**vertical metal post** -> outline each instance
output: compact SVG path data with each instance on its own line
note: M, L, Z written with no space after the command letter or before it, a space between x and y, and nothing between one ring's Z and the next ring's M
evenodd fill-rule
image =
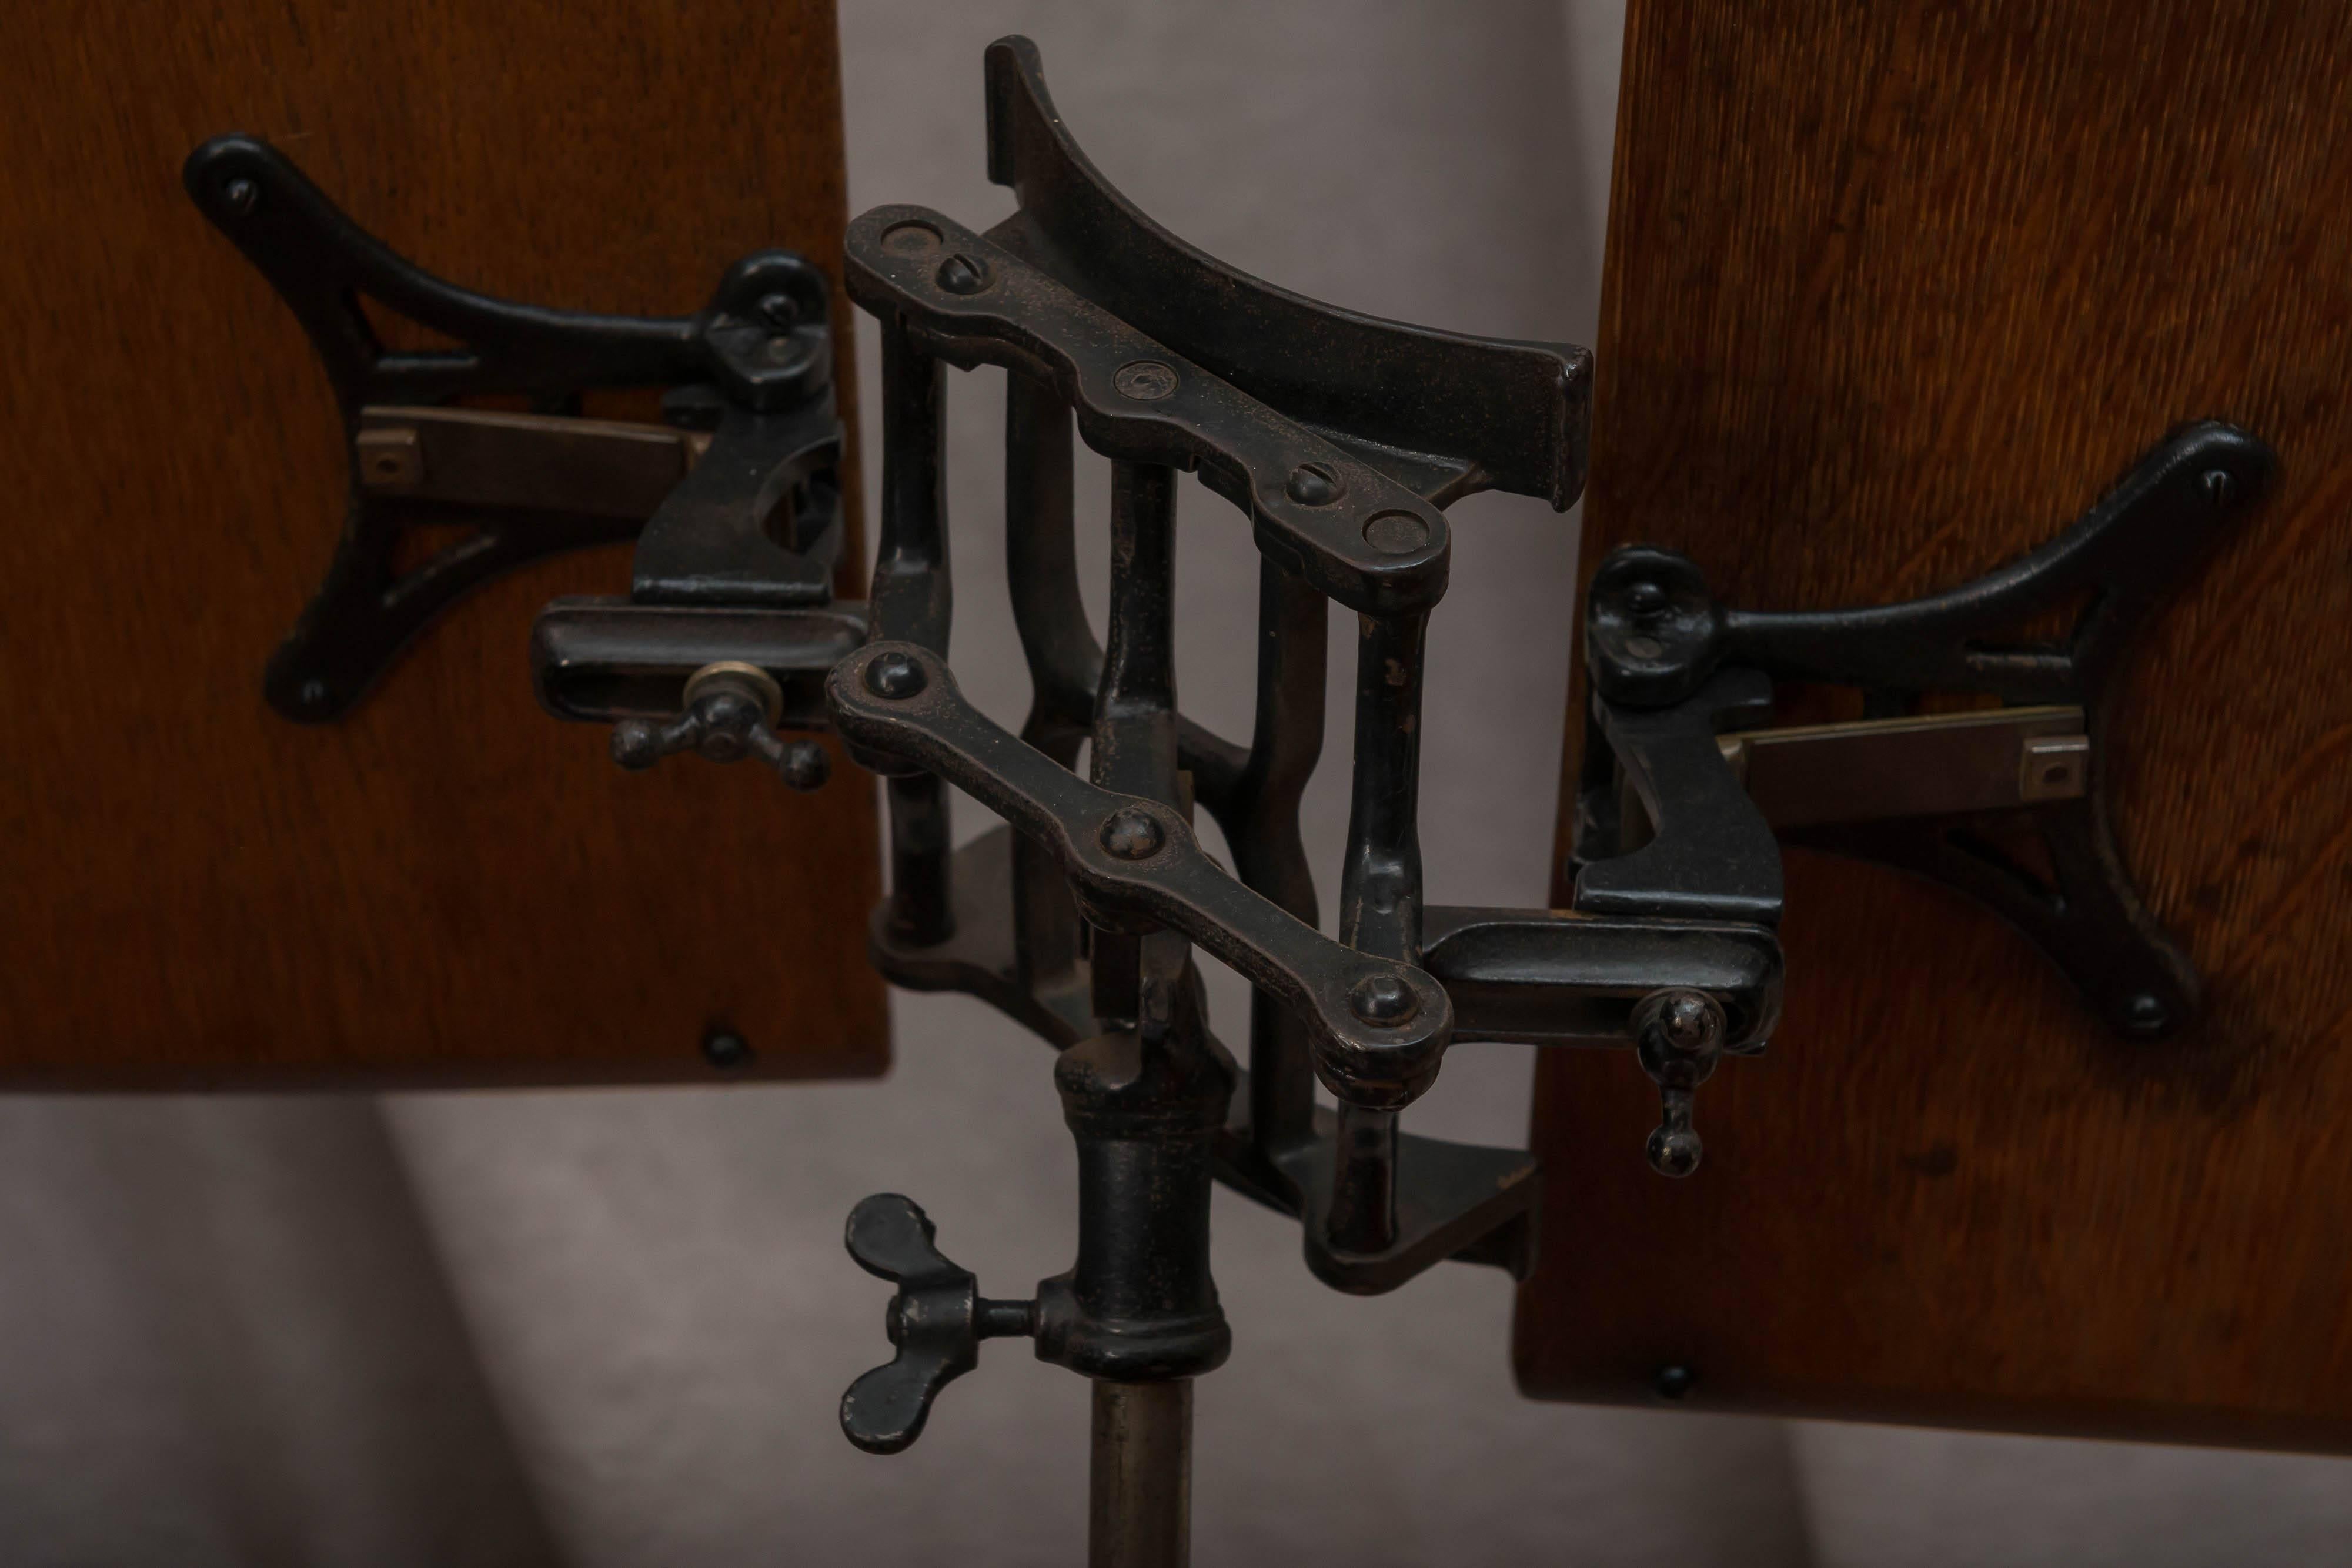
M881 322L884 392L884 465L877 558L871 594L871 626L876 638L913 642L945 655L952 606L943 489L944 367L913 342L901 319L891 316ZM919 773L888 779L891 876L889 926L894 938L916 946L945 941L954 929L948 870L950 848L944 784L935 776Z
M1087 735L1102 654L1088 626L1078 581L1075 543L1071 409L1049 387L1019 373L1008 371L1005 443L1006 569L1013 615L1032 677L1033 699L1021 738L1071 768ZM1012 883L1017 978L1025 988L1073 970L1080 952L1080 917L1055 855L1026 835L1015 832L1012 847Z
M1134 1057L1107 1080L1083 1071L1088 1052L1123 1038L1118 1033L1076 1048L1063 1059L1064 1109L1080 1146L1080 1247L1071 1288L1091 1316L1174 1333L1168 1351L1193 1366L1214 1366L1230 1341L1208 1272L1210 1142L1231 1082L1202 1051L1197 1018L1186 1004L1190 944L1171 929L1134 935L1097 930L1093 939L1094 1009L1106 1030L1133 1030ZM1117 462L1112 474L1112 596L1092 734L1092 779L1106 789L1176 803L1178 779L1173 653L1175 472L1164 466ZM1094 1381L1089 1535L1093 1568L1181 1568L1189 1560L1192 1379L1180 1377L1150 1382Z
M1093 1385L1089 1512L1089 1568L1187 1568L1190 1552L1189 1531L1193 1381L1182 1379L1154 1383L1121 1383L1097 1379Z
M1426 612L1382 618L1360 617L1351 813L1341 897L1340 938L1360 950L1417 965L1421 960L1423 871L1417 829L1421 704ZM1342 1106L1328 1238L1335 1249L1374 1253L1393 1245L1397 1232L1395 1207L1397 1132L1395 1113Z
M1112 594L1099 689L1096 699L1090 763L1091 781L1107 789L1176 803L1178 780L1172 637L1175 475L1172 468L1121 461L1112 465ZM1093 938L1094 1012L1106 1028L1139 1025L1145 938L1097 930ZM1186 950L1180 946L1173 956L1180 968Z
M1228 829L1237 878L1311 926L1318 923L1316 891L1299 831L1298 800L1322 753L1328 603L1322 593L1262 559L1255 718L1249 758L1237 794L1244 803L1243 820ZM1271 1172L1275 1153L1314 1137L1314 1081L1304 1021L1265 991L1253 990L1250 1019L1250 1121L1253 1141Z

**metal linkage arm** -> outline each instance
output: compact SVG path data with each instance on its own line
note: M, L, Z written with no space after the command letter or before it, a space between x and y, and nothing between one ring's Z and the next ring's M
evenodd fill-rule
M1443 988L1417 967L1351 950L1324 936L1232 878L1201 850L1181 813L1164 803L1101 789L1077 778L982 715L963 699L943 661L914 643L873 643L834 669L825 687L835 727L861 756L877 753L919 766L951 781L1052 850L1097 924L1113 931L1161 924L1175 928L1290 1006L1307 1022L1317 1067L1334 1093L1356 1103L1389 1109L1411 1102L1433 1082L1450 1033L1453 1009Z
M956 365L1003 364L1049 386L1074 408L1087 444L1117 460L1198 471L1205 484L1252 517L1260 550L1330 597L1365 614L1391 614L1433 604L1444 590L1449 530L1439 508L1356 455L1256 401L985 237L928 208L886 205L853 220L846 241L849 287L858 303L898 322L924 350Z

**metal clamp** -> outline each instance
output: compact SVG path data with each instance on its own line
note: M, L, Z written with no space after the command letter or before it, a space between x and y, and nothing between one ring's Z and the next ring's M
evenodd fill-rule
M249 136L209 140L187 159L183 181L198 207L267 278L310 337L336 397L348 443L349 496L341 535L320 586L267 667L264 695L287 719L315 724L342 717L434 618L495 575L549 554L633 538L667 507L673 518L655 533L675 535L699 497L740 506L757 534L789 503L791 543L774 550L805 558L790 574L804 602L822 602L838 529L838 422L834 413L826 283L819 270L789 251L762 251L735 264L699 314L669 319L603 316L518 304L475 293L423 270L359 227L278 152ZM667 411L687 432L576 418L583 392L615 386L679 389ZM387 349L367 314L367 303L456 342L429 351ZM403 538L422 526L470 530L418 566L399 565ZM527 398L531 414L453 407L461 398ZM738 549L773 576L781 569L738 529ZM704 463L715 441L723 461Z
M2149 617L2189 581L2221 536L2263 500L2276 471L2276 457L2255 435L2212 421L2182 428L2150 451L2074 525L2021 559L1952 591L1893 605L1837 611L1753 612L1719 604L1693 561L1642 545L1615 550L1595 572L1587 606L1587 658L1595 702L1580 806L1578 907L1626 907L1617 890L1643 861L1725 864L1715 839L1730 814L1725 780L1741 779L1784 840L1888 863L1938 880L1988 904L2026 935L2079 988L2088 1007L2117 1035L2151 1040L2175 1031L2196 1015L2201 989L2190 961L2146 909L2114 841L2106 797L2105 747L2132 643ZM1872 716L1854 723L1726 735L1709 756L1696 745L1708 695L1736 679L1763 698L1775 680L1861 688ZM1691 735L1668 773L1675 789L1708 789L1717 804L1693 813L1651 798L1656 769L1643 741L1663 725ZM2003 848L1984 824L1996 817L2025 828L2039 841L2041 867ZM1969 694L2002 706L1958 714L1913 712L1927 695ZM2074 607L2070 626L2055 637L2019 638L2015 629ZM1715 728L1750 727L1764 709L1752 706ZM1628 781L1645 810L1626 810Z

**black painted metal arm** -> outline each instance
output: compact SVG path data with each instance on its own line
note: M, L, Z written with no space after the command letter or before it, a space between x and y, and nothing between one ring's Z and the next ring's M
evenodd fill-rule
M1762 720L1694 714L1738 679L1754 702L1768 698L1773 680L1861 687L1882 724L1915 708L1923 694L1977 694L2013 708L2072 714L2073 751L2025 748L2010 765L2013 787L1998 815L2026 825L2041 843L2040 863L2009 851L1969 813L1932 806L1860 821L1814 820L1781 831L1786 840L1883 862L1937 879L1991 906L2036 942L2115 1033L2147 1040L2176 1031L2197 1014L2201 990L2192 966L2141 901L2113 834L2104 760L2129 647L2138 632L2269 490L2277 460L2261 439L2228 424L2207 421L2175 431L2051 542L1966 585L1898 604L1834 611L1754 612L1717 602L1696 564L1668 550L1634 546L1613 552L1595 572L1587 609L1587 651L1596 717L1580 799L1579 908L1640 908L1637 888L1751 882L1770 847L1704 734ZM1643 795L1655 841L1629 855L1620 780L1629 774ZM1685 731L1677 763L1662 772L1648 752L1661 728ZM2025 636L2021 627L2071 609L2071 623L2059 635ZM1649 799L1664 773L1706 799ZM1752 822L1727 839L1743 810ZM1769 894L1779 902L1776 856Z
M814 266L786 251L762 251L735 264L700 313L668 319L604 316L515 303L465 289L411 263L358 226L279 153L256 138L229 135L205 142L184 164L184 183L198 207L268 280L310 336L334 391L348 444L350 496L339 544L320 589L267 667L264 694L286 718L313 724L345 715L414 637L456 601L500 572L551 553L632 538L692 463L693 450L674 444L646 500L613 502L646 489L631 481L662 459L658 430L574 420L583 391L610 387L707 388L706 407L730 406L753 415L801 414L800 455L782 465L802 492L801 517L813 542L822 538L838 497L808 481L836 460L826 281ZM453 349L387 349L368 315L367 304L456 341ZM433 410L464 397L528 396L537 418L487 413L471 421L434 420ZM406 530L425 524L468 528L468 536L413 568L396 560Z
M1371 1105L1401 1105L1424 1091L1436 1074L1450 1029L1451 1006L1442 987L1414 967L1354 952L1315 931L1229 876L1199 848L1181 813L1160 801L1115 793L1087 783L991 721L963 700L943 662L913 643L874 643L835 668L826 685L835 727L861 756L880 753L943 776L1050 849L1100 924L1115 930L1145 922L1173 926L1286 1003L1309 1025L1318 1064L1335 1093Z

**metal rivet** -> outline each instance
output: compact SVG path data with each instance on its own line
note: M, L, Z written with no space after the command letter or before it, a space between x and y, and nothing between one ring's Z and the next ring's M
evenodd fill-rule
M330 696L329 687L323 680L314 677L303 682L299 692L299 699L305 707L319 708L327 706Z
M1412 512L1397 510L1376 514L1364 524L1363 538L1371 548L1382 554L1398 556L1410 554L1425 547L1431 538L1431 528L1422 517Z
M1622 603L1627 612L1638 619L1650 619L1660 615L1669 605L1669 597L1664 589L1655 582L1644 580L1627 585L1622 591Z
M228 208L240 216L251 214L257 208L260 193L257 184L249 179L239 178L229 181L222 191Z
M1121 395L1134 401L1160 401L1172 394L1178 383L1177 372L1170 365L1155 361L1144 360L1130 362L1120 367L1114 376L1114 386Z
M779 292L764 296L758 301L757 308L761 318L771 326L782 331L788 331L799 323L800 314L798 304L789 295Z
M1136 808L1128 808L1116 812L1105 821L1098 834L1099 842L1108 853L1121 860L1139 861L1150 858L1160 850L1165 841L1164 830L1150 813Z
M930 225L916 221L896 224L881 235L881 247L887 253L901 256L920 256L935 248L942 243L940 233Z
M706 1059L711 1065L723 1071L738 1069L751 1062L756 1054L742 1035L724 1026L714 1026L706 1031L701 1040L701 1050Z
M921 665L907 653L894 651L881 653L867 664L863 682L871 694L887 699L902 699L919 694L927 685L927 676Z
M1656 1020L1664 1042L1675 1050L1689 1052L1709 1051L1719 1041L1725 1021L1720 1009L1710 998L1696 991L1678 990L1666 993L1657 1005Z
M1343 487L1334 472L1326 465L1311 463L1299 465L1292 473L1286 486L1286 493L1290 499L1302 506L1318 507L1328 505L1339 498Z
M1419 998L1402 977L1389 972L1367 976L1357 983L1349 993L1350 1009L1361 1021L1390 1027L1409 1021L1419 1012Z
M936 281L942 289L955 295L971 295L985 289L991 282L987 271L980 262L966 255L960 253L950 256L940 265L936 274Z
M1653 1378L1653 1387L1660 1397L1670 1400L1680 1400L1686 1396L1696 1384L1696 1372L1688 1366L1677 1364L1657 1368Z
M2206 472L2202 476L2202 487L2209 501L2217 507L2230 505L2235 499L2236 486L2233 476L2225 470L2216 469Z
M2151 994L2142 993L2132 998L2127 1004L2126 1009L2131 1030L2136 1033L2149 1034L2159 1032L2168 1027L2170 1021L2170 1013L2161 999Z

